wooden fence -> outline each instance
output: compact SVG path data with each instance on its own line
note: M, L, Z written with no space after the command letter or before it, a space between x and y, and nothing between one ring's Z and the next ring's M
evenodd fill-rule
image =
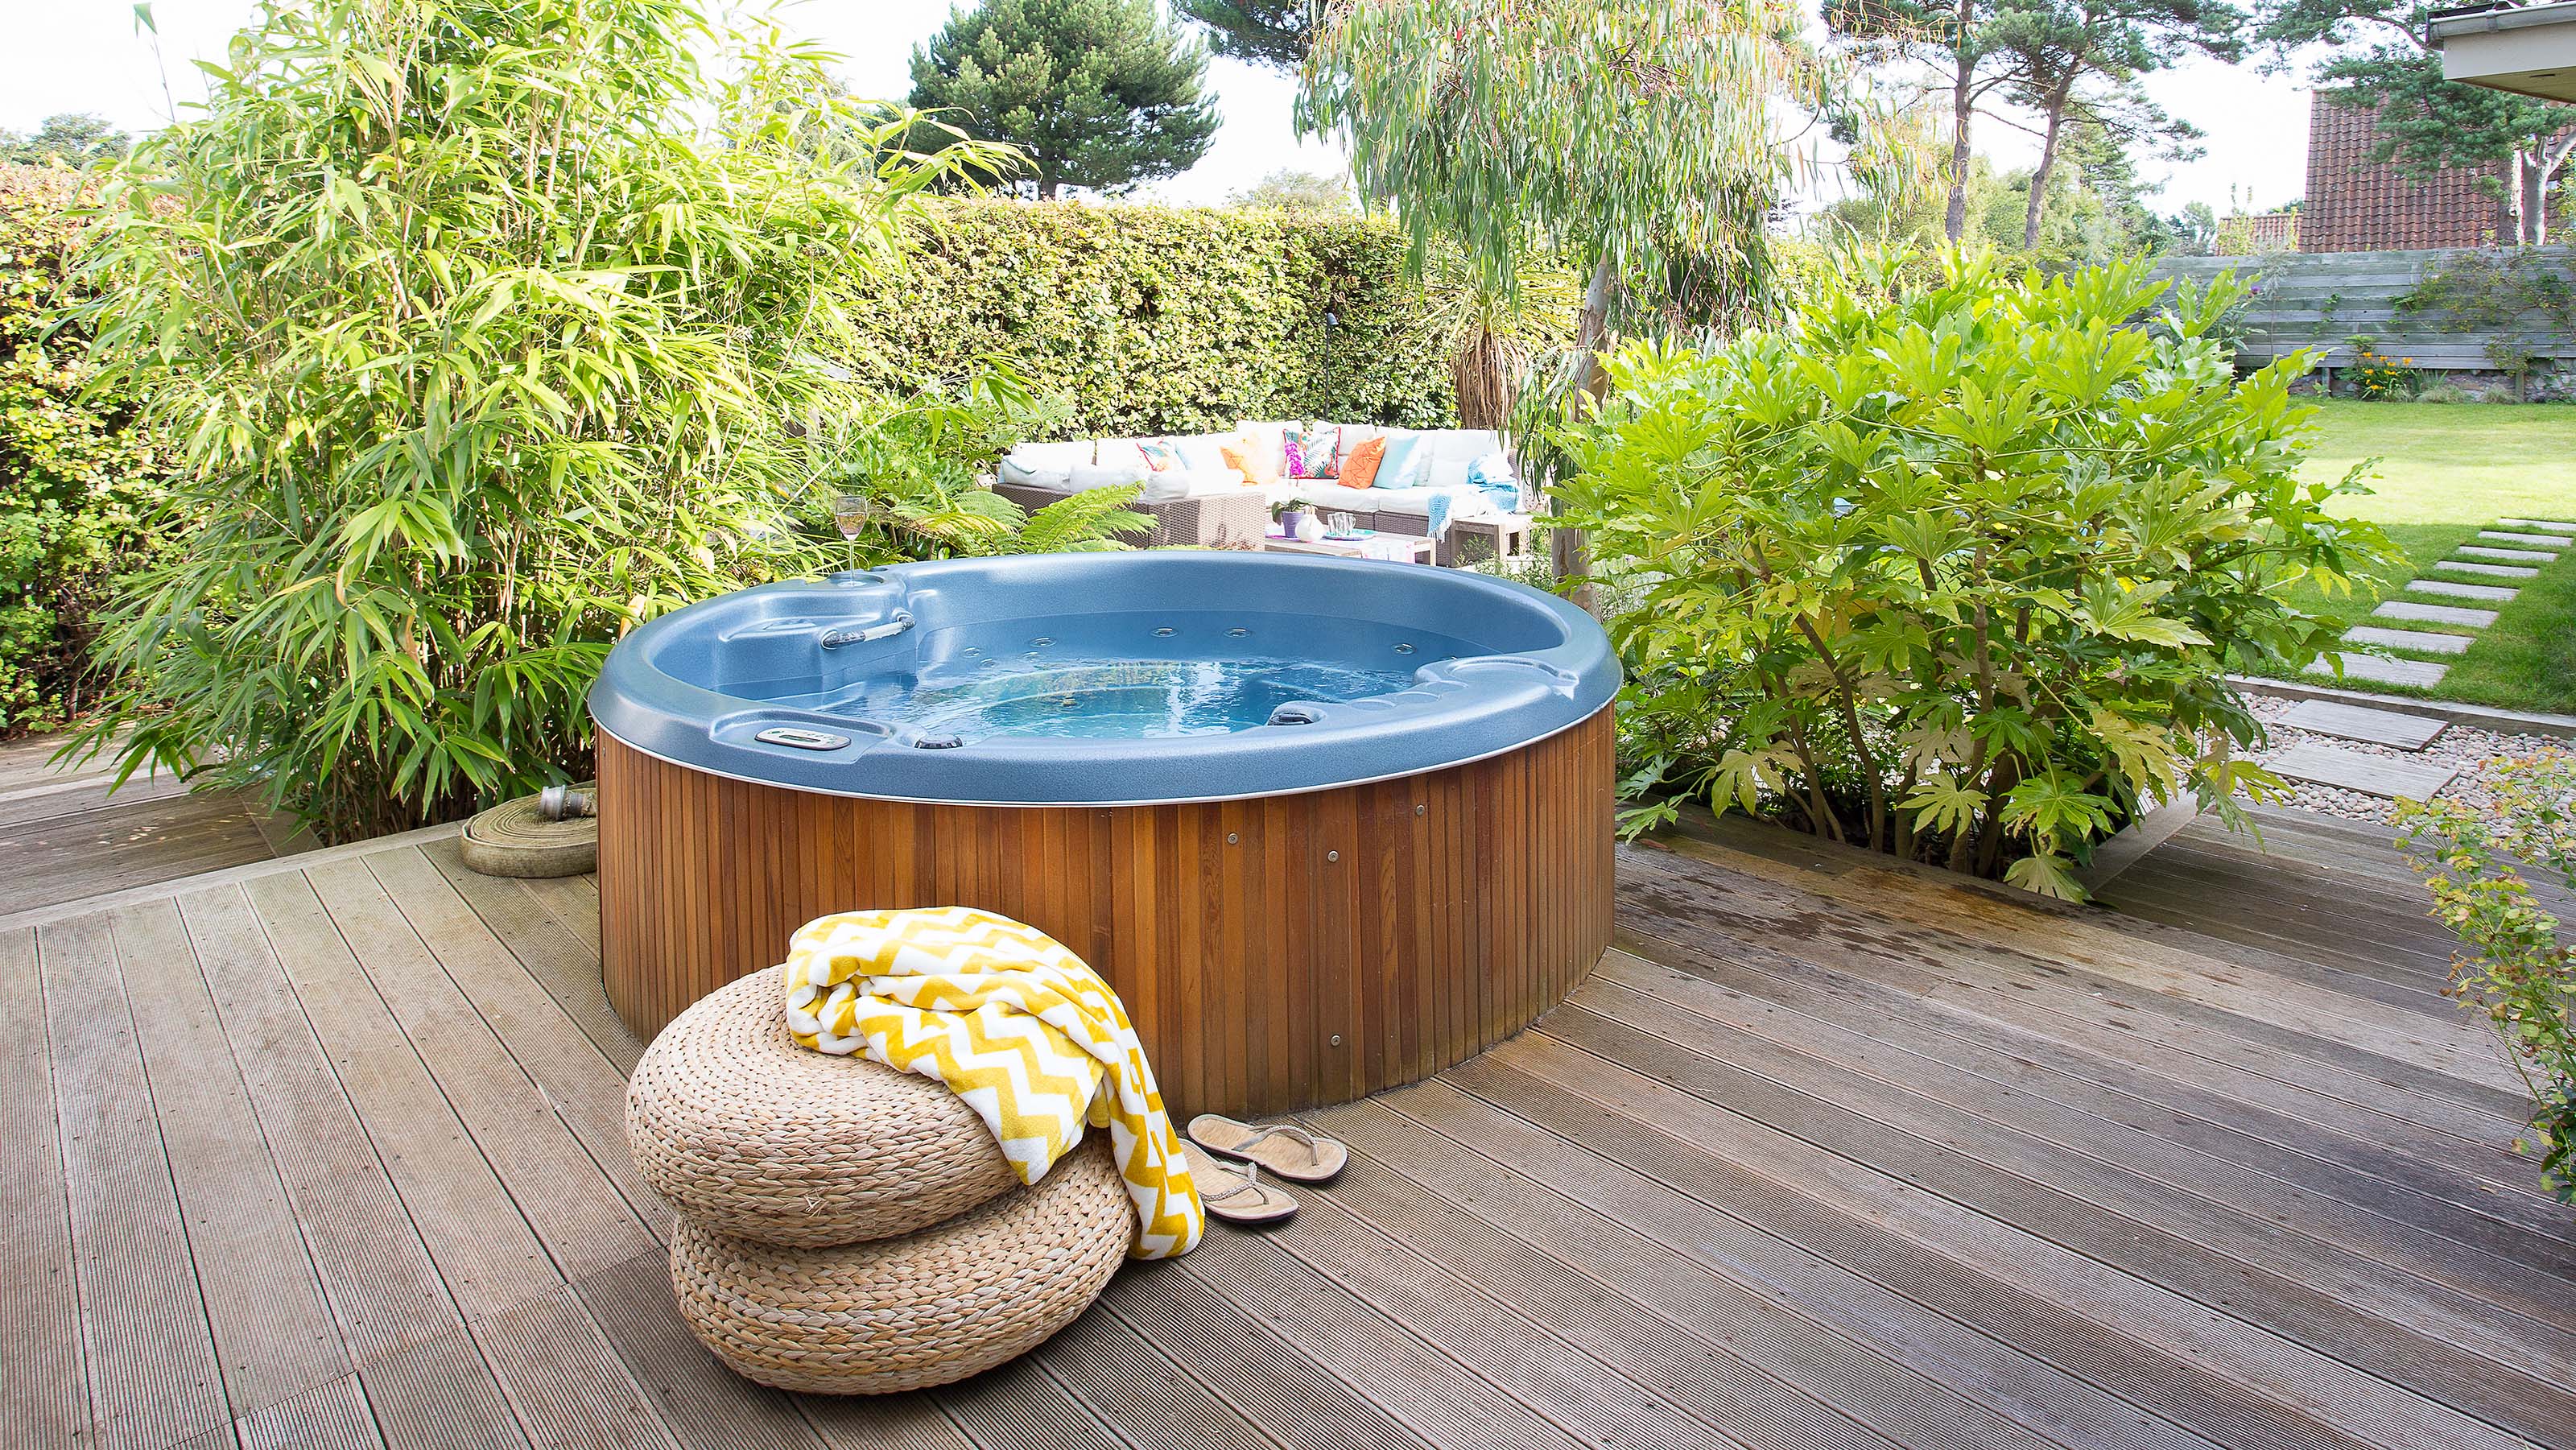
M2238 257L2168 257L2155 268L2158 276L2204 279L2229 270L2254 278L2262 290L2249 301L2244 315L2248 329L2239 357L2254 366L2305 347L2322 352L2326 367L2349 366L2355 359L2354 336L2364 336L2383 356L2413 358L2413 366L2431 372L2497 370L2502 354L2576 361L2576 332L2558 329L2537 318L2496 331L2455 331L2437 310L2408 316L2395 304L2458 249L2330 253L2283 253ZM2552 247L2538 249L2562 267L2576 260L2576 248Z

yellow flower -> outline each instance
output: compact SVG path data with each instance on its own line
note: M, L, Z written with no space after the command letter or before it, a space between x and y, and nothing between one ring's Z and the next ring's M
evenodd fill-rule
M2412 365L2414 361L2411 356L2400 359L2401 364Z

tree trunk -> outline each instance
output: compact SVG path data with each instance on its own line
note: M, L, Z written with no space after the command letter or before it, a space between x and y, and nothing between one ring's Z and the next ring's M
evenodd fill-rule
M1614 259L1606 248L1593 269L1579 316L1577 346L1581 393L1588 398L1599 398L1607 386L1606 370L1599 355L1609 342L1609 317L1617 275ZM1551 565L1559 579L1579 576L1588 569L1588 545L1582 530L1560 527L1550 531ZM1589 611L1596 604L1588 583L1576 591L1575 601ZM1550 499L1551 512L1562 513L1562 500Z
M2032 175L2026 212L2023 244L2025 252L2036 251L2043 216L2045 191L2056 161L2064 115L2071 93L2071 80L2050 94L2046 111L2042 151Z
M2517 203L2521 218L2520 238L2527 245L2545 245L2549 237L2548 201L2556 174L2576 149L2576 132L2554 140L2543 139L2530 153L2517 153L2515 161L2517 176Z
M2539 156L2531 152L2518 151L2513 160L2518 226L2517 244L2527 246L2539 246L2547 240L2547 190Z
M1953 94L1954 123L1944 235L1954 244L1963 237L1966 219L1967 183L1972 160L1971 123L1974 101L1975 62L1969 48L1968 34L1973 14L1973 0L1958 0Z

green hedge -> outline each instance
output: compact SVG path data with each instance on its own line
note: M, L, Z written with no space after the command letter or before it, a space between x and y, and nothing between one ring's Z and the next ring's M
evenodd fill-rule
M866 380L893 392L915 377L962 375L978 355L1001 353L1020 363L1036 388L1068 399L1078 435L1122 436L1218 430L1245 418L1326 418L1424 427L1445 425L1455 413L1448 358L1420 289L1402 279L1403 240L1381 222L1277 212L964 201L939 206L902 273L860 290L861 325L882 345L876 355L851 360Z

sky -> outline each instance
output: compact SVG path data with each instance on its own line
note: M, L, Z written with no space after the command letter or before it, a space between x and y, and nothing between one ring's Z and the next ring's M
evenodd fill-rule
M172 99L182 105L203 95L191 59L220 59L227 40L254 10L250 0L154 0L158 40L137 30L129 0L5 0L11 44L0 50L0 128L27 131L57 111L95 111L127 130L148 130L169 118ZM2148 78L2147 90L2168 110L2206 131L2205 157L2185 164L2147 163L2144 174L2165 180L2160 210L2205 201L2219 213L2270 208L2302 195L2308 108L2307 91L2293 80L2204 61ZM1332 172L1340 163L1333 146L1296 138L1290 120L1291 78L1221 59L1210 70L1224 123L1207 155L1191 171L1147 189L1155 199L1186 203L1216 202L1281 168ZM946 21L949 0L807 0L786 10L789 24L848 58L841 70L857 94L899 99L909 89L909 51ZM1999 124L1984 122L1977 147L2006 169L2032 161L2036 143Z

